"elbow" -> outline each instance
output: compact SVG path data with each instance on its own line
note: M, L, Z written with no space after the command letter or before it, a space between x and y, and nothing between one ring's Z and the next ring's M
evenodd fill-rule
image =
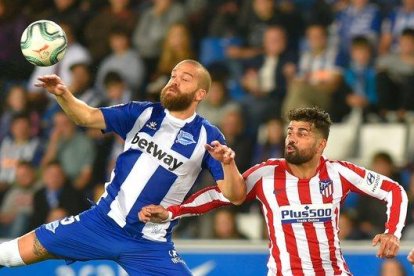
M235 205L241 205L246 200L247 194L246 190L245 185L242 186L244 186L242 190L240 190L240 192L235 195L234 195L230 198L228 198L231 203Z
M231 203L238 206L242 204L245 200L246 199L246 195L242 195L244 196L241 196L232 200L231 199Z

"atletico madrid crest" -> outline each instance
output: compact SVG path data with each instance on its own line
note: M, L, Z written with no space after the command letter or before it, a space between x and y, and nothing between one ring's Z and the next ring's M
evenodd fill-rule
M330 197L333 193L333 181L330 179L326 179L328 180L320 180L319 183L320 193L325 197Z

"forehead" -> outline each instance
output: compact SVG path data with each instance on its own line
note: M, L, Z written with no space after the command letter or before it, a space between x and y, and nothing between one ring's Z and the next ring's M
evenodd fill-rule
M309 122L301 121L291 121L288 126L288 129L304 129L311 130L313 126L313 124Z
M181 63L177 65L176 65L172 71L178 73L187 73L193 75L195 75L197 71L197 67L194 65L188 62L183 62L185 63Z

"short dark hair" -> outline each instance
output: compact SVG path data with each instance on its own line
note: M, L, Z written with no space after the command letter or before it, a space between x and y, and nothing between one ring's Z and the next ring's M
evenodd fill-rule
M104 81L104 86L107 87L110 85L115 84L120 84L124 82L123 78L122 77L118 72L114 71L109 71L104 77L103 83Z
M20 112L19 112L13 115L11 119L11 123L13 123L18 120L23 119L30 122L30 117L28 113L24 111Z
M379 151L374 154L373 159L374 162L380 160L384 161L389 164L391 165L395 164L394 163L392 156L387 152L383 151Z
M414 38L414 29L412 28L404 28L402 31L401 36L408 36L412 38Z
M365 36L356 36L352 39L351 46L352 47L362 47L366 48L370 50L372 49L372 46L370 40Z
M288 116L289 121L302 121L311 123L323 136L326 140L328 138L332 122L328 113L325 111L317 107L308 107L304 108L297 108L289 111Z
M328 36L329 34L329 32L326 26L318 22L313 22L309 24L306 28L306 33L309 29L313 28L317 28L321 30L325 36Z

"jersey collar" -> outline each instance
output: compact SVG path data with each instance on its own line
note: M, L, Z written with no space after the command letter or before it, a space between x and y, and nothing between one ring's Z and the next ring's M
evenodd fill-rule
M166 109L165 110L166 116L168 119L174 123L181 125L186 125L184 124L189 123L193 121L197 114L198 113L195 113L190 117L186 119L183 120L175 117Z

